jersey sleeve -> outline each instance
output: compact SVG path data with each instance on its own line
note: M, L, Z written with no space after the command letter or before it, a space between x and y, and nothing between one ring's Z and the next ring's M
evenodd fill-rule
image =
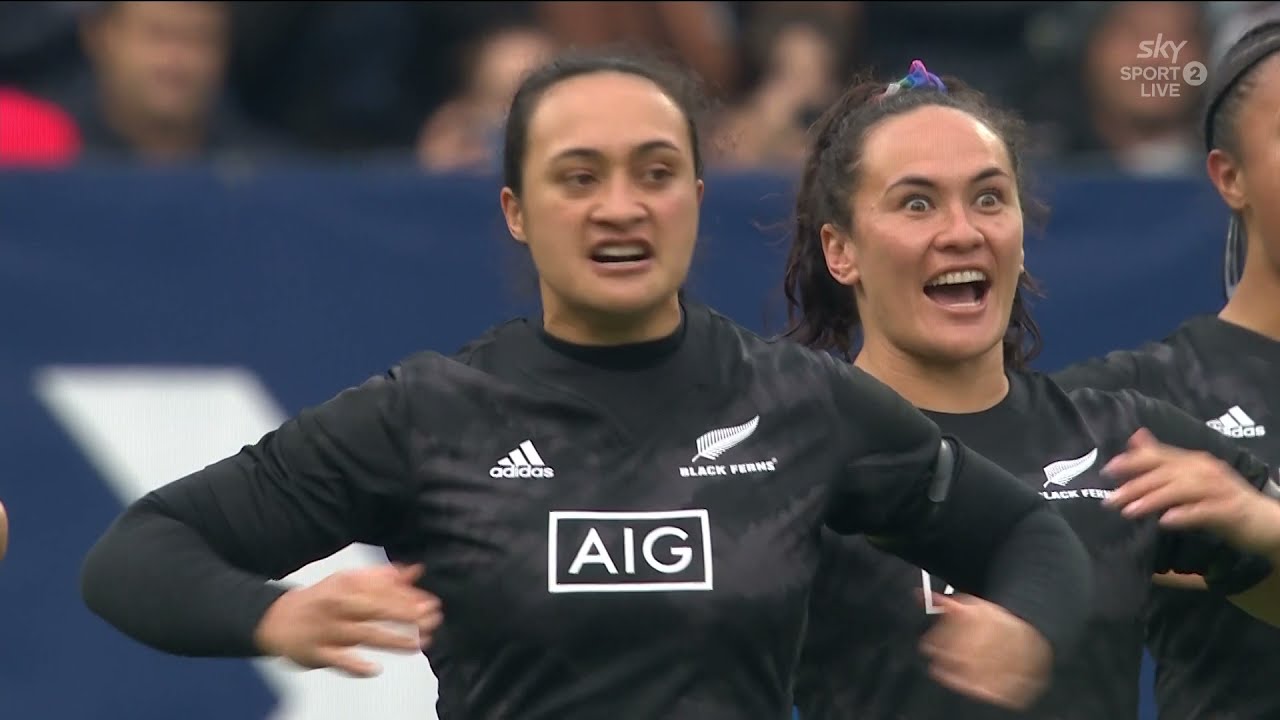
M1141 355L1131 351L1114 351L1102 357L1094 358L1071 365L1053 374L1052 379L1066 391L1087 388L1110 391L1129 389L1145 390L1143 384L1146 379L1142 371Z
M1170 531L1162 534L1157 555L1157 572L1173 571L1204 576L1211 590L1227 595L1242 593L1263 579L1272 571L1268 559L1239 551L1212 534L1200 531ZM1176 407L1164 401L1139 396L1139 415L1141 423L1163 444L1208 453L1230 466L1249 484L1260 490L1266 485L1274 470L1244 449Z
M128 507L88 553L81 574L82 593L89 608L127 635L152 647L177 654L203 656L255 656L253 636L258 620L285 589L271 582L356 542L381 545L393 540L402 522L410 487L405 398L398 372L393 371L342 392L319 406L308 408L242 451L149 493Z
M834 491L833 514L830 519L832 529L840 532L882 535L909 526L913 520L927 512L927 487L933 476L941 448L942 434L938 426L901 396L872 376L852 366L849 373L842 374L834 394L839 426L849 428L838 441L850 449L851 459Z
M1093 578L1088 554L1068 524L1036 492L986 458L941 433L940 429L906 400L860 370L835 394L840 427L847 428L851 459L835 486L828 526L839 534L865 533L876 546L950 582L958 588L998 604L1039 630L1059 653L1074 645L1085 626Z

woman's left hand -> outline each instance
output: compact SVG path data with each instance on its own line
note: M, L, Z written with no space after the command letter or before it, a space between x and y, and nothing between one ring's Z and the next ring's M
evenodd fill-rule
M1209 454L1163 445L1145 428L1131 436L1127 451L1113 458L1101 471L1123 481L1103 503L1118 510L1126 517L1136 518L1158 513L1160 526L1171 529L1211 531L1241 550L1269 556L1280 550L1280 505L1251 486L1228 464Z

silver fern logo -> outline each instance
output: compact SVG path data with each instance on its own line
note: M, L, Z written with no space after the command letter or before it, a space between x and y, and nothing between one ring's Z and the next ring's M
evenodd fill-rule
M701 458L716 460L722 454L748 439L754 432L759 422L758 415L742 425L714 430L707 433L698 438L697 443L698 453L692 458L691 462L696 462Z
M703 459L711 461L718 460L724 453L741 444L753 435L759 425L759 414L743 424L709 431L696 440L697 452L689 462L696 463ZM681 477L705 477L749 474L776 471L777 458L771 458L763 461L723 465L715 464L705 464L680 467Z
M1096 448L1089 453L1079 458L1072 459L1055 462L1045 466L1043 470L1047 479L1042 487L1047 487L1051 484L1065 487L1074 479L1088 470L1096 462L1098 455L1098 449Z

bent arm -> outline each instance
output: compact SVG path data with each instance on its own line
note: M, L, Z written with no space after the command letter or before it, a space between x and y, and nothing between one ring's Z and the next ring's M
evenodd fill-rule
M848 534L865 531L879 547L1000 606L1032 625L1050 642L1056 654L1067 652L1085 628L1092 600L1093 576L1089 555L1070 527L1036 492L987 459L952 438L945 438L930 420L886 387L861 381L863 396L847 409L851 415L868 414L855 445L859 453L838 485L829 524L834 531Z
M88 608L129 637L161 651L187 656L246 657L259 655L253 636L259 620L286 588L271 582L356 542L383 544L397 528L409 475L404 449L398 439L402 426L401 392L393 374L373 379L295 417L239 453L156 490L135 502L113 523L87 554L81 573L81 593Z
M1260 544L1270 548L1264 555L1270 567L1263 579L1247 589L1229 596L1229 600L1239 608L1261 621L1280 628L1280 484L1274 476L1262 487L1263 499L1261 528L1269 528L1271 537L1260 539Z
M1144 397L1140 401L1142 423L1165 445L1208 454L1225 464L1252 492L1252 522L1239 531L1248 536L1248 542L1202 531L1186 532L1167 532L1162 537L1157 573L1196 574L1203 578L1203 588L1224 596L1241 609L1268 624L1280 626L1280 577L1275 570L1280 564L1280 486L1272 469L1242 448L1169 403ZM1184 576L1179 583L1184 587L1194 585ZM1172 585L1172 581L1156 579L1157 584Z

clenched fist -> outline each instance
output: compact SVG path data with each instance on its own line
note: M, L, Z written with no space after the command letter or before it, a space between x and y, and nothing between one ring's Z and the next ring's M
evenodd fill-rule
M352 649L359 646L418 653L428 645L431 635L442 622L442 608L439 599L414 585L424 572L421 565L408 567L392 566L362 569L337 573L312 586L289 591L279 598L265 613L255 633L257 645L266 655L287 658L305 668L335 668L356 677L372 677L381 671L376 664L360 658ZM396 623L416 628L413 634L389 626Z
M1026 709L1036 701L1049 686L1053 664L1051 647L1045 638L1030 625L996 604L971 596L933 594L933 603L943 611L942 617L924 638L921 650L930 661L931 676L941 684L955 691L992 705L1017 710Z

